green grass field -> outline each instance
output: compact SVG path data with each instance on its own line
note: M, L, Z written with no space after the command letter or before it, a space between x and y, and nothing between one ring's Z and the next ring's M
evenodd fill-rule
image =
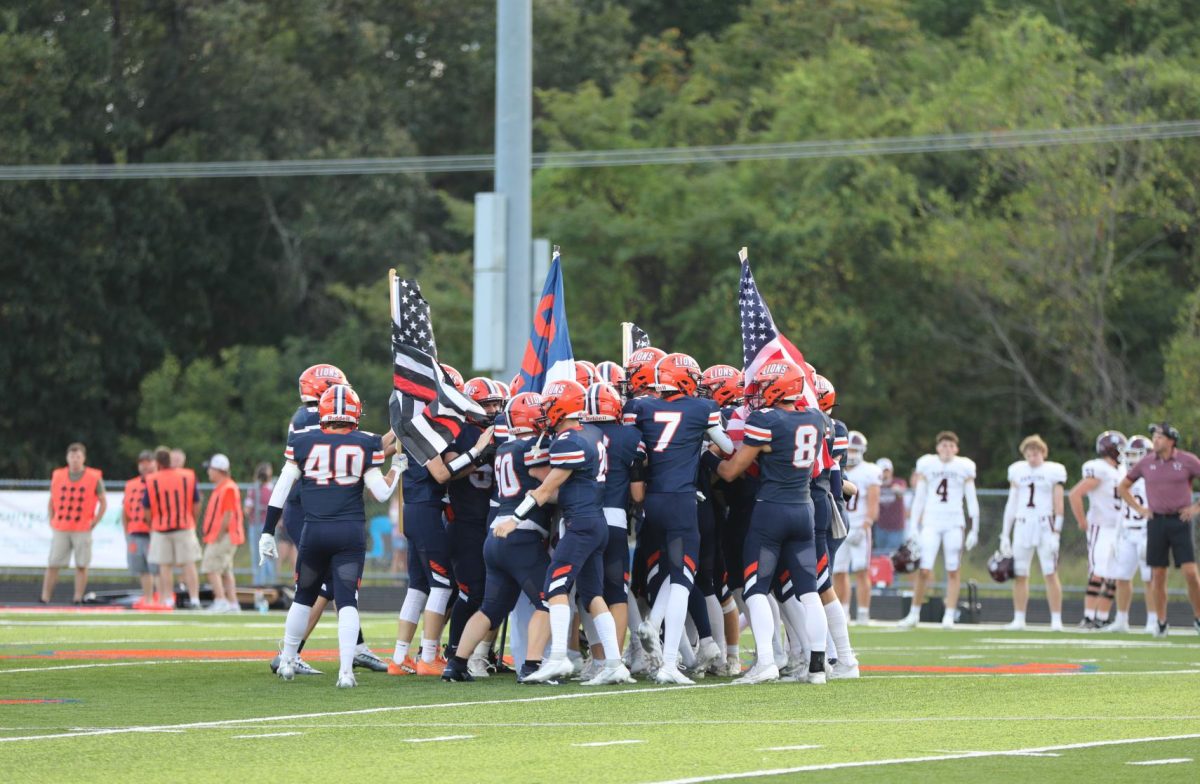
M1001 777L1043 781L1200 781L1200 636L1182 632L1163 642L1140 635L1005 633L993 628L897 631L880 626L851 628L865 672L861 679L817 687L790 683L736 688L726 679L706 679L694 687L633 686L592 690L577 686L517 686L511 674L469 684L360 672L357 690L334 689L334 625L328 617L318 629L309 659L328 674L285 683L271 676L261 656L274 652L283 614L236 616L0 613L0 781L374 781L398 775L430 781L696 782L748 778L817 782L843 780L993 781ZM366 614L367 638L380 653L390 650L394 615Z

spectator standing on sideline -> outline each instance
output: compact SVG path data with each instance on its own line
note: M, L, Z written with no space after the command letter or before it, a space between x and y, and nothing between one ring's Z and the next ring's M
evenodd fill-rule
M249 529L248 537L252 550L253 585L264 586L275 584L277 559L261 559L258 549L258 541L264 529L266 513L272 489L273 466L268 462L258 464L255 470L255 485L247 494L244 505L246 523Z
M73 554L76 568L73 593L73 604L81 604L86 587L92 550L92 531L108 509L101 470L86 467L86 446L76 441L68 446L66 457L67 465L53 471L48 511L52 533L51 547L40 598L42 603L50 603L60 568L67 567Z
M155 605L153 568L148 559L150 535L149 521L142 500L146 490L145 477L157 469L153 451L144 450L139 453L137 460L138 475L125 483L122 506L123 522L127 544L127 563L130 574L140 580L143 597L133 605L137 609L142 609Z
M176 469L183 469L186 465L186 452L180 448L170 449L170 467Z
M1167 606L1167 570L1173 552L1175 567L1182 570L1193 611L1195 630L1200 633L1200 579L1195 560L1192 523L1200 511L1200 503L1192 503L1192 481L1200 475L1200 457L1175 447L1181 434L1166 421L1150 425L1153 451L1131 467L1119 486L1119 493L1128 505L1144 518L1148 519L1146 561L1152 572L1150 591L1159 620L1155 637L1166 637L1168 629ZM1148 504L1144 507L1131 492L1132 485L1139 479L1144 480Z
M180 566L189 599L189 608L199 609L199 583L196 563L201 557L199 544L195 536L196 512L199 494L194 474L189 468L171 468L172 453L166 447L159 447L154 455L159 469L146 477L147 490L142 503L149 511L151 532L149 560L159 567L159 583L163 604L169 607L174 607L173 569Z
M216 485L209 498L203 525L204 552L201 569L208 579L215 598L209 610L216 613L241 611L237 596L233 565L237 547L244 543L245 537L240 489L230 476L230 461L226 455L217 453L206 464L209 481Z
M879 505L879 517L874 527L874 554L890 555L904 544L905 526L905 494L909 486L905 480L894 476L894 466L889 458L880 458L876 463L882 472Z

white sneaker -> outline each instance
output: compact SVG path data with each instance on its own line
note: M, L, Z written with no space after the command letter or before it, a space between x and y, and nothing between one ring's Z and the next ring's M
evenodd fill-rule
M629 657L628 668L631 674L635 675L645 673L649 671L649 665L648 660L643 650L637 642L633 642L628 646L631 650Z
M223 599L215 599L205 611L212 614L221 614L227 612L227 602Z
M654 627L648 621L644 621L638 626L637 634L640 645L646 657L647 667L652 671L656 671L662 667L662 649L658 629Z
M739 655L735 654L727 654L726 661L725 675L730 676L738 676L742 674L743 666Z
M584 681L588 681L593 679L603 670L605 665L597 659L593 657L588 659L587 663L583 667L576 677L577 680Z
M867 609L858 609L856 616L856 623L859 625L866 625L870 623L870 617L869 608Z
M797 683L806 683L808 679L807 667L796 670L787 675L783 675L779 678L780 682Z
M1063 624L1061 620L1052 620L1050 627L1050 632L1060 632L1064 631Z
M839 660L833 667L829 678L833 680L844 679L856 679L860 677L859 664L856 660L852 664L843 660Z
M897 628L908 629L916 628L919 622L919 615L915 615L909 614L900 620L897 624Z
M623 661L613 665L603 665L599 668L599 672L593 677L585 681L580 685L587 686L593 686L636 683Z
M779 680L780 676L780 670L773 661L768 661L764 662L756 662L752 668L740 677L736 679L733 683L739 685L750 685Z
M822 672L816 673L809 673L807 683L814 685L827 685L827 678L826 673Z
M955 626L955 621L953 615L949 616L944 616L941 622L941 627L944 629L953 629Z
M694 685L694 682L685 675L674 665L663 664L654 675L654 682L658 684Z
M349 688L353 688L357 686L355 675L351 672L340 672L337 680L336 687L340 689Z
M1003 629L1007 631L1023 631L1026 627L1024 621L1018 621L1014 619L1014 620L1004 626Z
M1115 621L1114 622L1104 627L1103 631L1107 632L1124 633L1130 633L1130 627L1126 621L1119 622Z
M558 659L551 658L544 660L538 670L524 678L524 682L541 683L564 679L573 673L572 663L565 658Z
M476 679L489 677L488 661L486 657L473 654L468 660L467 670L470 675Z
M701 675L707 673L713 666L722 661L722 656L720 647L712 639L706 639L700 643L696 655L696 661L692 668L694 672Z
M581 654L577 654L573 657L569 651L567 656L567 660L570 664L572 668L571 677L577 676L581 673L584 667L584 662Z
M280 660L277 671L277 675L282 679L286 681L290 681L294 679L296 672L296 667L297 657L292 657L282 656Z
M808 659L802 654L791 654L790 652L786 666L778 669L782 678L793 674L798 671L803 672L807 670Z

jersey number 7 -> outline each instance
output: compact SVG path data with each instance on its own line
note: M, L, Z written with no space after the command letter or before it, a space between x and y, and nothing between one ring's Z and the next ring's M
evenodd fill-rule
M664 428L654 448L654 452L662 452L666 450L678 428L682 418L682 412L658 411L654 413L654 422L663 424Z

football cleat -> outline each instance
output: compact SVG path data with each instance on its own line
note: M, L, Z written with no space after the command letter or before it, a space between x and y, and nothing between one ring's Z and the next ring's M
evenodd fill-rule
M662 648L657 628L653 627L648 621L643 621L639 626L637 632L639 642L646 657L646 663L649 670L655 672L662 667Z
M301 657L297 656L293 662L295 674L300 675L322 675L323 673L305 662Z
M1002 630L1009 631L1023 631L1026 627L1024 621L1019 621L1014 619L1014 620L1004 626Z
M1123 621L1116 621L1104 627L1102 631L1118 633L1130 633L1130 628L1127 621L1121 620Z
M340 672L335 686L340 689L353 688L357 686L357 682L355 676L352 671L348 672Z
M614 685L619 684L632 684L636 682L623 662L618 661L616 664L610 665L605 664L600 667L594 677L583 681L581 685L586 686Z
M857 661L850 663L843 661L838 661L833 667L829 678L833 680L846 679L856 679L860 677L859 665Z
M627 653L629 660L627 664L628 668L633 675L642 674L650 671L646 655L639 644L634 643L627 646Z
M295 665L296 661L296 657L280 657L276 674L282 679L286 681L290 681L294 679L296 672Z
M370 670L374 672L387 672L389 668L387 663L370 650L368 646L364 643L356 648L356 651L352 666Z
M946 630L955 628L955 618L951 615L947 615L949 616L944 616L941 622L941 627Z
M919 616L915 616L908 614L897 623L897 627L903 629L911 629L916 628L919 622Z
M654 682L663 685L694 685L694 682L685 675L674 665L663 664L654 675Z
M735 654L727 654L726 663L725 675L730 676L739 676L743 671L743 665L739 656Z
M469 663L465 666L458 664L453 658L448 661L441 674L441 680L448 682L473 682L475 678L469 670Z
M425 662L423 659L418 661L416 667L416 674L420 676L440 676L446 665L446 659L439 655L431 662Z
M1052 619L1050 626L1050 632L1061 632L1064 630L1063 625L1061 619Z
M473 655L468 659L467 672L474 678L485 678L490 677L491 671L491 666L486 656Z
M415 675L417 670L417 662L411 657L406 656L400 664L393 661L387 664L387 673L392 676Z
M573 665L565 657L560 659L546 659L536 671L525 676L521 681L528 683L545 683L561 681L569 677L573 672Z
M822 671L823 672L809 673L806 683L813 685L826 685L828 679L826 673Z
M789 653L787 664L783 667L779 668L779 672L781 677L792 675L794 672L807 672L808 657L802 654Z
M752 685L779 680L780 676L780 670L772 660L768 662L756 662L754 666L748 671L732 682L737 685Z
M578 680L583 681L588 681L595 677L600 673L604 666L599 660L591 656L574 677Z
M1077 625L1077 629L1088 631L1094 630L1096 627L1095 619L1085 617L1081 619Z
M696 655L696 661L692 668L697 677L702 677L713 666L718 663L723 659L721 650L714 640L705 638L698 647Z
M1156 638L1167 638L1169 634L1168 628L1168 624L1160 622L1151 635Z

